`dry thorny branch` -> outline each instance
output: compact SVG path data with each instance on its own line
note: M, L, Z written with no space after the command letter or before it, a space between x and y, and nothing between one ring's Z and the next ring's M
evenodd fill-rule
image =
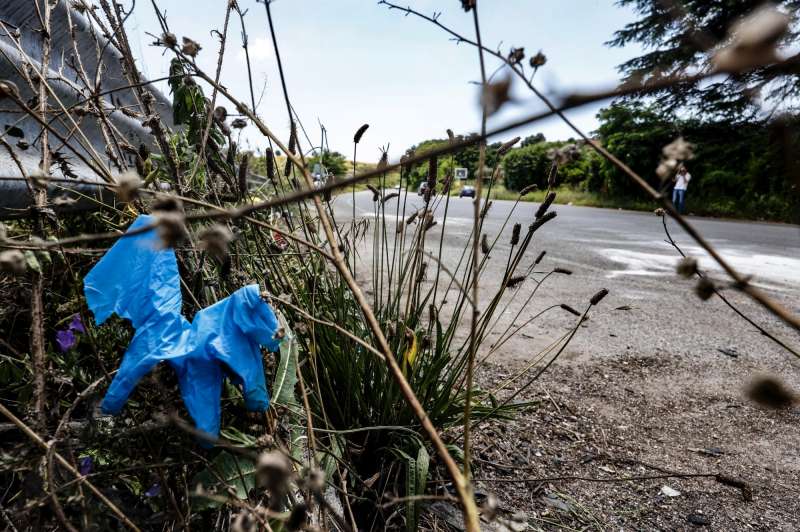
M151 458L157 480L149 490L163 491L173 528L196 522L218 527L297 530L314 524L347 530L396 525L399 504L409 530L417 525L421 500L458 500L467 530L478 530L480 518L471 483L471 435L484 420L514 415L514 399L552 366L607 290L599 290L581 314L566 303L551 306L577 316L575 326L514 379L527 378L502 401L474 386L475 369L513 334L516 317L481 359L477 357L510 302L503 297L516 298L543 258L529 259L536 232L551 219L559 161L553 163L547 198L526 231L514 226L505 274L486 305L480 301L481 275L500 234L491 241L482 230L498 168L484 176L486 140L553 115L560 117L589 145L644 189L728 274L734 286L798 331L800 320L760 291L721 256L672 205L667 198L567 119L564 110L628 94L646 95L664 87L758 67L779 68L800 63L800 55L780 60L772 46L782 22L759 15L763 31L736 31L737 38L717 52L711 69L690 75L677 74L587 94L566 95L556 103L534 87L534 73L547 62L542 53L533 56L526 71L522 48L505 53L482 45L477 1L461 1L474 21L475 40L452 31L433 16L384 1L380 4L432 22L459 42L477 47L480 67L482 115L481 133L452 140L448 145L356 174L357 147L368 126L364 125L354 134L353 176L316 186L309 170L299 131L306 132L291 103L269 1L264 3L291 132L284 142L258 114L248 54L249 105L219 81L233 13L238 16L247 55L246 13L235 0L226 3L214 76L201 70L194 59L203 50L188 36L179 42L155 0L151 2L161 24L155 44L173 55L170 77L145 82L138 71L124 25L131 12L115 1L64 3L35 0L43 55L38 63L26 54L17 29L0 20L0 31L22 54L25 88L0 79L0 100L39 125L40 164L32 173L0 135L32 194L30 214L0 234L0 266L29 286L29 346L9 338L11 368L22 370L26 363L20 349L30 350L31 417L23 403L27 389L11 397L4 391L0 412L47 455L46 499L20 508L21 522L43 524L48 517L32 515L48 500L63 528L109 522L91 510L84 487L130 529L152 526L115 483L99 489L88 465L122 457L115 467L142 466ZM142 425L151 417L166 420L135 435L145 459L113 442L122 425L94 416L94 398L130 333L122 322L101 330L92 326L79 296L80 280L97 254L81 245L119 239L135 213L154 212L154 225L123 234L130 237L157 227L166 245L177 249L187 307L194 313L247 281L259 281L290 320L302 355L267 355L271 373L298 384L266 413L231 415L216 455L183 450L196 435L180 414L152 411L160 396L175 385L164 372L156 373L138 405L130 407L127 422ZM444 201L441 235L446 229L450 176L437 176L437 160L476 144L480 151L471 236L454 270L442 263L441 238L437 256L426 250L426 236L437 223L433 215ZM45 330L55 329L59 305L78 315L86 334L80 348L88 360L49 356ZM512 75L530 89L548 108L489 131L486 119L508 100ZM231 129L250 123L269 143L263 161L267 176L255 190L249 184L251 155L239 152ZM71 73L51 73L52 9L64 9L72 42ZM83 220L48 203L48 190L69 191L78 184L100 192L80 199L94 204L95 213ZM406 213L409 172L420 163L430 165L423 210ZM121 113L137 120L148 130L159 153L131 145L113 118ZM355 220L355 185L371 179L376 217L371 229ZM101 86L104 52L110 48L119 56L126 84L111 90ZM160 116L151 84L167 79L174 93L174 129ZM331 193L353 186L353 222L336 223ZM357 247L372 237L372 275L356 283ZM83 57L77 47L74 17L86 18L96 57ZM13 442L13 467L41 479L23 442ZM493 83L487 75L485 57L497 59L509 76ZM451 481L456 499L445 490L429 492L428 472ZM109 165L83 131L90 123L100 131ZM470 315L469 336L460 346L454 340L462 312ZM399 170L402 192L386 193L386 175ZM132 90L137 103L130 108L116 104L113 94ZM56 82L70 85L78 96L66 102L53 87ZM67 434L70 417L85 417L84 432ZM570 273L557 266L537 281L525 304L552 273ZM796 357L798 351L739 314ZM241 116L228 125L228 110L216 100L225 99ZM129 490L143 491L139 478L121 476ZM73 157L94 175L75 177ZM666 160L663 172L672 172L682 153ZM386 212L391 201L397 203L394 229ZM53 423L64 405L59 397L71 398L54 432ZM436 262L434 282L427 282L428 260ZM440 273L450 278L439 301ZM370 304L363 290L370 281L375 298ZM21 477L3 471L16 490ZM76 461L76 449L92 450ZM75 479L65 480L55 462ZM198 81L213 91L207 99ZM560 476L550 480L594 480ZM668 153L686 151L676 144ZM46 300L57 293L61 303ZM239 394L231 385L229 400ZM283 169L275 153L285 156ZM428 457L429 444L438 457Z

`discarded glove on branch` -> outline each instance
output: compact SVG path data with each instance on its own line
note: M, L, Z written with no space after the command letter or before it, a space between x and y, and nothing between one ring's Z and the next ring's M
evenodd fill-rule
M173 249L164 249L155 228L141 233L119 239L84 278L84 290L88 305L99 325L113 314L130 320L136 331L101 405L102 411L109 414L118 414L139 380L161 361L167 361L176 371L184 403L199 430L216 437L220 428L220 402L223 380L227 375L237 385L241 386L246 408L251 411L265 411L269 405L260 345L272 351L278 350L281 339L279 322L273 310L262 298L257 283L241 288L228 297L197 313L191 324L181 313L182 299L176 258ZM152 216L142 215L128 228L129 232L155 224Z

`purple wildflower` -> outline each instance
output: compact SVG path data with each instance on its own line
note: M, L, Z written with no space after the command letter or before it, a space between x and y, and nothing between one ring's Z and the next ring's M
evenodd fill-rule
M81 318L79 314L74 314L68 328L69 330L81 333L86 333L86 330L82 322Z
M148 490L144 492L144 496L149 497L155 497L159 495L161 491L159 483L154 483Z
M56 331L56 342L60 351L65 352L69 350L75 346L77 342L75 335L72 330L68 329Z
M90 456L84 456L79 458L78 470L81 475L86 475L90 474L93 470L93 458Z

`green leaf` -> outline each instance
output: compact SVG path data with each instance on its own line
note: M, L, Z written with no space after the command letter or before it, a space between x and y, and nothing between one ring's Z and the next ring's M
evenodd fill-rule
M289 327L286 319L280 311L275 312L285 332L285 337L280 346L280 358L272 390L274 403L287 407L293 412L299 412L300 406L295 397L294 392L298 380L297 375L298 347L297 341L293 333Z
M235 491L236 496L240 499L246 499L250 490L255 487L255 463L248 458L231 454L226 451L221 451L207 468L197 474L192 480L192 486L202 485L205 491L225 498L229 497L226 487L230 485ZM193 508L198 511L219 507L221 502L195 495L193 499Z
M28 269L36 272L41 273L42 270L41 265L34 251L30 250L26 250L24 254L25 259Z

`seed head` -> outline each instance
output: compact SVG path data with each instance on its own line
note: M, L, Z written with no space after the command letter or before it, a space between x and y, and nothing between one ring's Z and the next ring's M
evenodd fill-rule
M676 269L677 273L681 276L685 278L691 278L698 272L698 268L696 259L689 257L683 257L678 263Z
M547 252L546 251L542 251L537 257L535 261L534 260L534 265L538 265L542 260L545 256Z
M513 227L511 240L510 244L513 246L517 245L519 242L521 228L521 224L520 223L516 223Z
M593 306L597 305L609 292L608 289L603 288L594 295L590 300L590 304Z
M537 54L531 57L529 63L531 68L535 70L543 66L547 63L547 57L540 50Z
M655 209L654 214L660 217L666 216L665 215L666 213L664 209L659 207L660 208Z
M200 44L193 40L189 38L184 36L182 39L183 44L182 49L182 53L194 59L202 48Z
M784 409L793 405L798 399L781 381L774 377L768 376L759 378L750 384L747 390L747 396L755 402L763 406L774 409Z
M516 48L512 47L507 58L509 63L513 65L519 64L523 60L525 56L524 48L520 47L521 48Z
M480 244L481 246L481 250L484 255L488 254L490 250L488 242L488 237L486 233L485 232L482 236Z
M354 136L353 143L358 144L359 143L363 135L369 127L369 124L364 123L358 130L357 130Z
M692 159L694 156L692 144L684 140L683 137L679 137L667 145L661 150L665 159L672 160L684 161Z
M377 169L382 169L387 167L388 165L388 153L387 151L383 151L380 159L377 165Z
M455 142L455 136L452 130L448 128L446 131L449 141L451 144Z
M777 9L774 5L765 4L740 21L733 25L729 30L729 41L727 45L717 51L712 58L712 64L720 70L735 72L771 63L777 60L777 45L789 29L790 17Z
M709 278L703 277L698 280L695 290L698 296L701 300L705 301L709 299L714 294L715 290L715 285Z
M232 127L236 129L244 129L248 124L247 120L243 118L240 117L235 119L231 122L231 127Z
M559 267L557 267L553 269L553 273L561 274L566 275L572 275L573 272L571 270Z
M461 1L461 5L465 12L468 12L474 8L476 3L476 0L459 0Z
M539 187L535 184L530 184L522 189L519 193L520 197L528 194L532 192L538 188Z
M217 106L213 112L213 117L216 121L220 123L224 122L227 118L227 109L223 106Z
M384 204L388 201L400 195L398 192L393 192L387 195L386 195L381 199L381 203Z
M170 32L163 32L160 38L159 44L169 48L174 48L177 44L177 39L176 35Z
M143 183L136 171L128 170L119 177L117 181L117 186L115 191L117 196L121 202L128 203L134 200L138 197L138 192Z
M581 314L576 310L570 306L566 304L561 304L560 307L561 308L566 311L576 316L580 316Z
M498 157L503 157L501 156L505 155L520 139L519 135L503 144L499 149L498 147L497 153Z
M267 148L265 152L267 175L268 178L272 184L277 184L275 172L274 160L274 156L273 152L271 148Z
M230 243L234 240L234 236L227 226L220 224L215 224L206 228L199 234L200 248L206 251L221 262L225 262L228 256L228 248Z
M22 251L15 249L10 249L0 252L0 270L19 275L25 273L27 266L24 254Z
M279 451L268 451L260 454L257 461L256 468L256 479L259 486L264 488L273 492L283 493L287 487L287 483L291 474L291 464L284 454Z
M185 214L180 211L175 210L171 211L155 211L153 215L156 221L159 236L161 240L163 247L167 248L176 246L186 235L187 231L185 225Z
M526 278L526 277L522 275L520 276L515 276L510 278L506 284L507 288L513 288L523 282Z
M547 195L543 202L540 205L535 214L535 219L538 220L542 218L548 211L549 208L552 204L556 197L556 193L552 191L547 194Z
M482 108L485 109L486 115L490 116L497 112L505 103L511 100L510 93L513 78L507 77L494 83L489 83L485 84L481 93L480 103Z

